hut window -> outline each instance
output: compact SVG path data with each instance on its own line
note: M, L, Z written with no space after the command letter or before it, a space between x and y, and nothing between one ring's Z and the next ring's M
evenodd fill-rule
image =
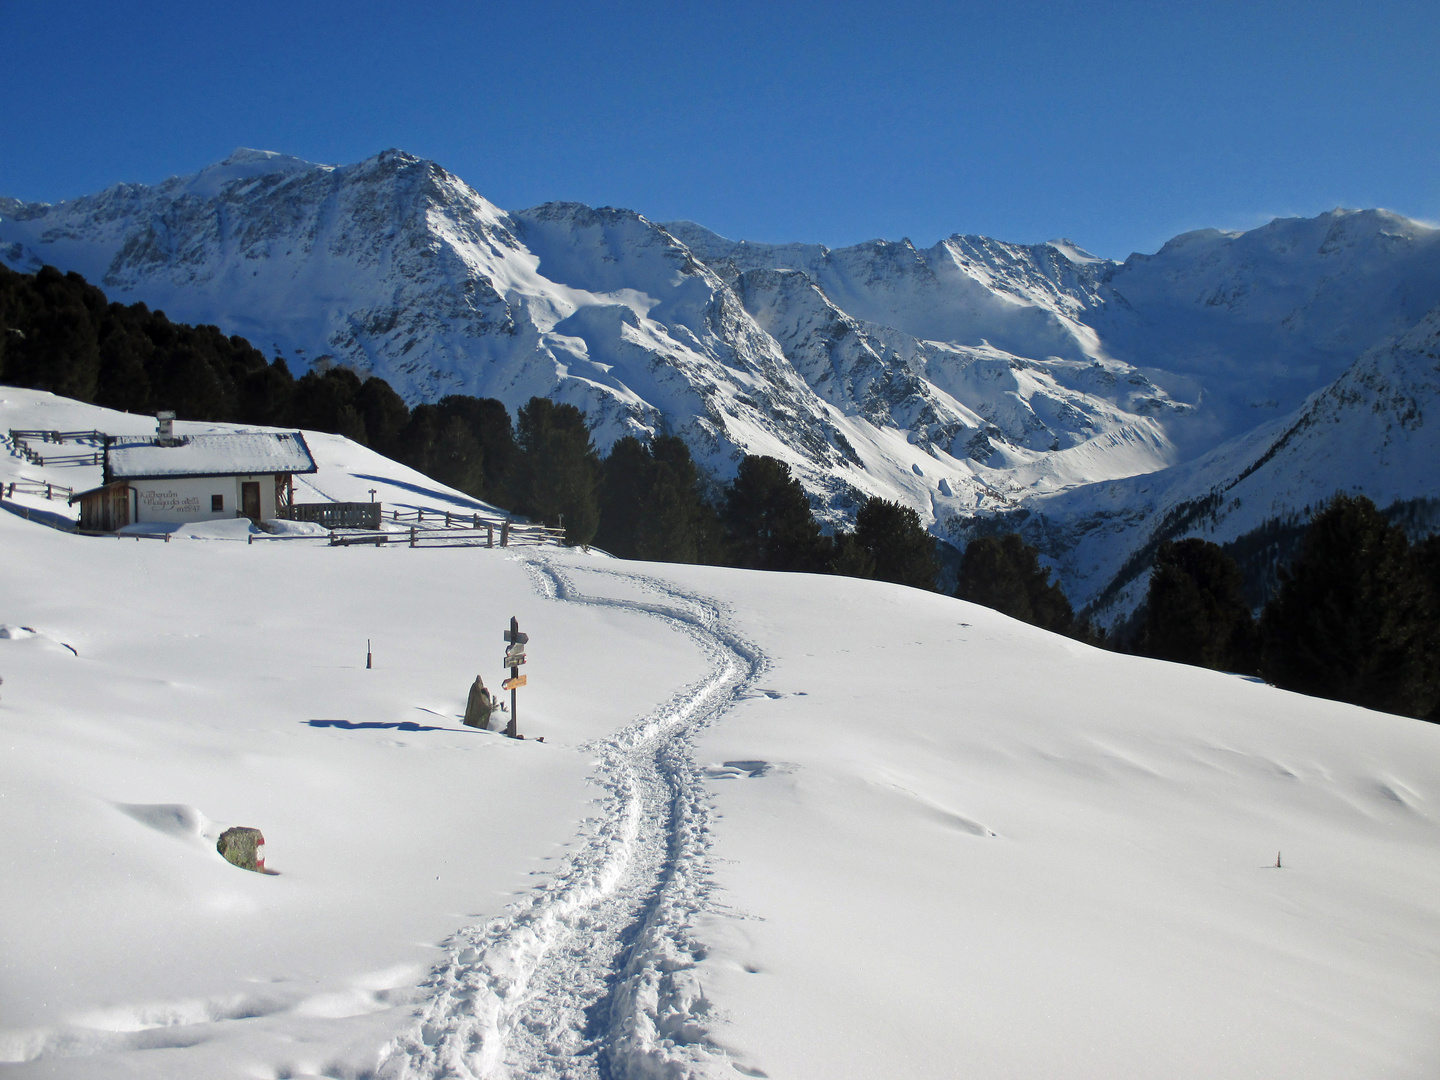
M223 494L213 494L211 498L211 512L223 512L224 508L224 499Z

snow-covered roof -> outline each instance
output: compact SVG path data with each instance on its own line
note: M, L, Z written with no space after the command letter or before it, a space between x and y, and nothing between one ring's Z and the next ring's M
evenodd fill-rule
M107 478L112 479L135 479L169 477L243 475L271 473L313 473L317 467L302 434L298 432L280 433L253 432L189 436L180 445L164 446L152 443L110 447L106 454Z

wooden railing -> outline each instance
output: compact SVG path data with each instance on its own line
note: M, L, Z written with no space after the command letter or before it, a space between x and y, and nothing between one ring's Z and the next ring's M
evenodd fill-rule
M342 534L331 533L330 546L402 544L412 548L423 547L488 547L534 546L563 543L563 530L543 526L499 521L482 523L477 527L411 526L409 530L363 532Z
M69 431L10 429L9 434L12 440L17 438L33 441L62 444L66 442L103 442L107 435L97 430Z
M344 502L326 503L295 503L284 510L281 516L296 521L315 523L329 529L340 529L345 528L377 530L381 527L382 508L380 503Z
M9 440L15 453L37 466L78 465L102 465L106 435L98 431L53 431L12 429L8 432ZM67 443L86 443L100 443L99 449L76 452L72 451L43 455L33 447L32 443L63 445Z
M27 480L16 480L8 483L0 482L0 496L13 497L16 493L42 495L47 499L60 498L68 499L74 492L73 488L66 486L39 481Z

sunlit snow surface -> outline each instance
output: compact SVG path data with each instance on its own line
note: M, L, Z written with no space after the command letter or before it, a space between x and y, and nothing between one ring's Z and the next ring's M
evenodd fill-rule
M0 513L0 808L0 1058L14 1077L762 1076L811 1078L1434 1077L1440 1061L1440 727L1292 695L1237 677L1096 651L958 601L873 582L625 562L576 551L325 547L323 540L245 541L244 527L170 541L73 537L22 518L58 504L16 494ZM439 509L473 502L336 437L306 434L322 470L310 480L336 498L400 498ZM518 743L458 723L472 678L501 679L501 631L513 614L531 636ZM90 428L140 435L150 422L3 387L0 428ZM221 861L213 839L230 824L263 829L269 877ZM45 469L0 454L0 476L89 486L85 469Z

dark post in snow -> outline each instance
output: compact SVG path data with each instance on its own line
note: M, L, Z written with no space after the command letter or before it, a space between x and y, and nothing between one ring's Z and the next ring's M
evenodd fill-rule
M519 667L526 662L524 646L529 636L520 631L517 617L512 617L509 630L505 631L504 638L507 644L503 665L510 668L510 677L502 683L502 689L508 689L511 695L509 720L504 735L513 738L519 738L518 730L517 701L516 690L527 683L527 677L519 674Z

